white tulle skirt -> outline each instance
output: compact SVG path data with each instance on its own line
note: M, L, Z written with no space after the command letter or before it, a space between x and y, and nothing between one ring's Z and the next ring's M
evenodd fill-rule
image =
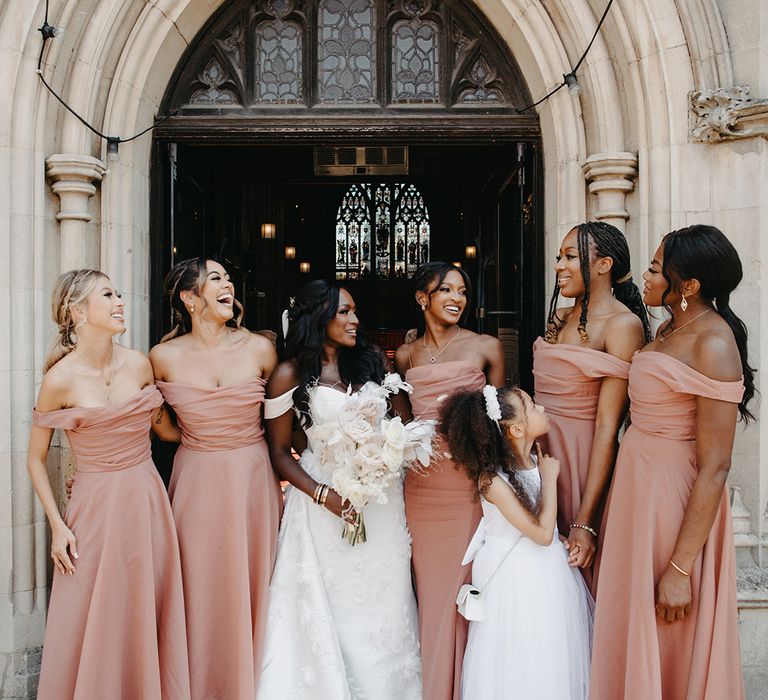
M486 586L485 583L509 549L509 539L488 537L473 562L473 583L482 590L485 601L485 620L470 623L468 643L462 672L462 699L468 700L585 700L588 694L594 603L581 575L567 564L567 553L556 532L553 542L544 548L523 537L508 555Z

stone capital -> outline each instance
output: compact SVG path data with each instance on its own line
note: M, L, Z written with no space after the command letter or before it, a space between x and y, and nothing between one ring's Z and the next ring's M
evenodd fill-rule
M604 220L623 230L629 217L629 213L626 208L626 195L634 190L637 173L638 159L634 153L624 152L611 152L591 155L587 158L582 168L588 186L589 192L597 196L598 204L595 219Z
M89 222L92 217L88 209L88 201L96 192L96 184L100 182L106 171L106 167L102 161L94 157L78 154L57 154L49 157L46 161L46 174L52 182L51 187L52 191L59 196L61 205L56 217L59 221L71 220Z
M691 128L690 133L692 141L712 143L754 137L768 137L768 99L752 99L749 86L736 86L732 87L689 92L689 103L691 115Z

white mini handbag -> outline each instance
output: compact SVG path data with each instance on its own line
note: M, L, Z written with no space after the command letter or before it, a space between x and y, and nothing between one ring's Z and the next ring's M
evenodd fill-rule
M484 619L485 615L485 602L481 591L472 584L464 584L460 589L456 601L457 607L459 614L469 621L480 621Z

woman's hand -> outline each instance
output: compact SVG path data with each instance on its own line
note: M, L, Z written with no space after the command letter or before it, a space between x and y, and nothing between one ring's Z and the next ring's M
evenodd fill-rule
M63 522L52 530L52 537L51 556L56 567L63 574L73 575L76 571L71 559L78 559L76 537L72 532Z
M75 477L73 476L65 481L65 491L68 501L71 497L73 488L75 481Z
M573 527L570 531L568 538L569 548L569 564L574 567L582 568L586 568L592 565L596 551L596 538L590 533L582 528Z
M684 619L691 609L692 597L690 578L677 570L669 563L656 586L656 611L658 615L670 623Z
M342 500L341 496L333 489L329 489L324 508L326 508L338 517L351 523L355 521L355 512L349 508L349 502L345 500ZM349 510L349 513L345 514L345 510Z

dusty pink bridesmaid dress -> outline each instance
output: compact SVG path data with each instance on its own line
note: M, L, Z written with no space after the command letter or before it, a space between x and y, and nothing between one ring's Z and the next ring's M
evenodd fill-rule
M697 471L695 448L696 398L700 396L735 403L740 402L744 388L742 382L721 382L708 378L667 354L650 351L635 354L629 378L632 423L621 443L607 508L604 545L600 562L599 595L595 621L590 694L591 700L737 700L744 697L738 637L734 546L729 501L726 488L708 538L691 572L692 608L685 620L669 624L655 615L655 586L672 554Z
M461 585L470 581L471 565L461 565L467 547L476 529L482 514L476 486L452 460L444 456L433 461L425 475L409 472L406 477L404 490L406 518L412 537L412 562L418 606L424 700L459 700L460 694L462 663L467 640L468 622L457 613L455 600ZM415 367L407 370L406 379L414 388L410 398L414 416L436 419L441 405L437 398L461 388L480 390L486 385L486 376L469 361L459 360Z
M265 630L269 582L274 564L282 500L278 479L272 469L261 420L265 380L254 379L230 386L210 390L180 383L156 382L165 398L176 412L183 441L175 457L169 491L180 545L187 619L192 700L253 700L256 692Z
M152 384L119 405L93 408L73 408L32 414L35 426L65 429L77 462L77 476L64 520L77 537L79 559L75 561L76 572L72 577L55 571L47 621L38 694L39 700L137 700L188 700L189 682L181 572L176 534L166 491L151 459L149 433L152 410L163 403L161 395Z
M550 419L549 433L540 440L543 449L560 461L561 467L558 479L558 529L563 536L567 536L578 512L586 483L594 435L598 401L603 379L609 376L627 380L630 363L603 352L579 346L547 343L539 337L534 344L535 401L545 407ZM587 584L592 589L592 569L581 569Z

